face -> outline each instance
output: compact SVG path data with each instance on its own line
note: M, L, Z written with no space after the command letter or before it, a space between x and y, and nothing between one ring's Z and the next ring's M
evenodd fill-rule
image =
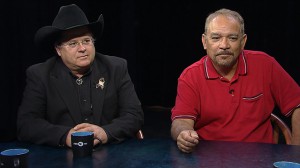
M202 40L203 46L206 51L208 55L212 60L215 67L219 69L229 69L235 67L239 55L243 49L245 45L247 37L246 34L242 34L240 31L240 25L237 21L232 18L220 15L219 15L210 22L208 26L207 33L202 35Z
M90 67L90 66L94 59L95 55L95 47L93 42L93 38L91 33L87 28L83 27L84 28L76 28L78 29L69 30L63 33L62 37L59 44L55 47L57 53L61 58L64 64L76 75L81 75L85 73Z

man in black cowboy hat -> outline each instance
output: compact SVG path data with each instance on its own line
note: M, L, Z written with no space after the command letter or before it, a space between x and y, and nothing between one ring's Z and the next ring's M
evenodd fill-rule
M142 108L132 82L128 73L126 60L117 57L104 55L96 52L94 44L96 37L100 37L103 30L103 18L102 14L97 21L90 23L83 12L78 6L73 4L61 7L51 26L46 26L39 29L34 38L39 50L54 55L45 62L34 65L28 68L26 72L27 76L27 85L25 89L22 102L19 108L17 121L18 135L18 139L22 141L29 141L38 144L44 144L54 146L67 146L71 147L71 133L78 131L93 131L95 138L94 145L101 143L105 143L120 142L127 138L135 136L140 129L144 121Z

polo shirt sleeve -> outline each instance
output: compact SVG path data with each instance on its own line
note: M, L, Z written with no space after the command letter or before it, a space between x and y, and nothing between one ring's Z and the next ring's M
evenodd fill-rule
M272 81L271 85L272 93L278 106L280 109L283 115L287 116L291 115L291 111L295 108L300 106L300 88L298 84L296 82L283 68L274 58L273 62L272 71Z
M197 86L196 87L197 83L193 78L191 73L187 73L185 72L179 77L178 81L177 92L176 98L175 105L172 109L171 119L173 120L179 118L191 119L196 120L196 119L198 115L197 111L199 110L201 100L200 102L199 98L198 93L196 90Z

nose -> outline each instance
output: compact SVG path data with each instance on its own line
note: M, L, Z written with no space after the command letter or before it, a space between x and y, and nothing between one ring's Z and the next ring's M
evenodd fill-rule
M86 50L85 45L81 42L79 42L78 45L78 49L81 50Z
M219 47L223 49L227 49L231 47L230 46L229 39L225 37L221 38L219 45Z

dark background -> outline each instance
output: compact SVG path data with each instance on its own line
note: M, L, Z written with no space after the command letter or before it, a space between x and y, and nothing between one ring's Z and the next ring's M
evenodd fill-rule
M295 80L300 84L299 65L300 33L299 29L300 13L298 0L273 1L261 0L256 2L252 0L235 1L231 0L223 1L179 0L86 0L64 0L20 0L18 1L2 1L0 9L2 38L1 43L1 98L0 141L7 141L14 140L16 136L16 117L25 84L25 71L28 66L46 60L48 56L38 55L33 43L34 34L40 27L50 25L57 13L60 6L72 3L76 3L86 14L90 21L96 21L99 15L103 13L105 22L103 38L96 41L96 46L99 52L110 55L115 55L127 59L130 73L140 99L144 106L159 105L169 107L174 105L176 93L177 79L184 68L201 58L205 54L201 42L205 18L211 12L223 7L229 8L240 12L245 20L248 39L245 49L262 50L275 57L278 61ZM157 114L153 114L154 118L148 118L146 113L145 118L146 124L159 121L169 123L169 117L162 118Z

